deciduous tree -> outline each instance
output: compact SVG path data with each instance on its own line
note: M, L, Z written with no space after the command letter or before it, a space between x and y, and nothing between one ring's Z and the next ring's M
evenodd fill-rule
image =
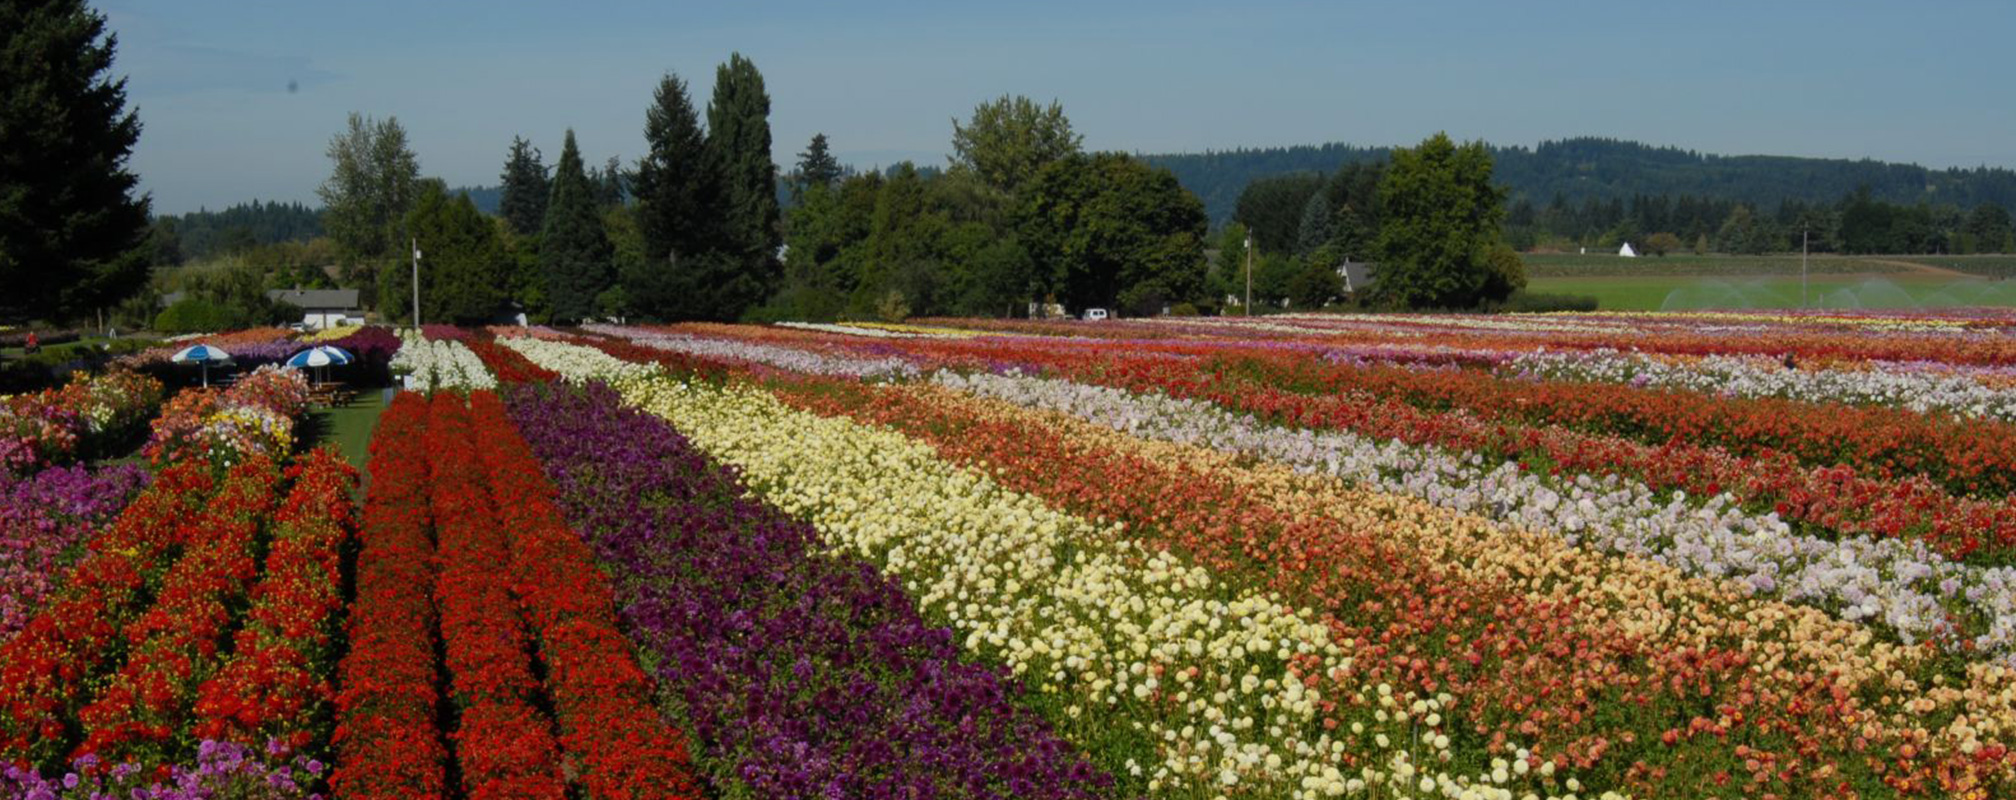
M1500 229L1505 213L1505 192L1493 184L1491 155L1480 141L1458 146L1441 132L1414 148L1395 149L1380 188L1381 230L1377 243L1380 266L1374 292L1380 301L1408 308L1469 308L1485 300L1503 299L1503 295L1491 296L1504 285L1491 264L1491 253L1499 244Z
M971 170L989 186L1013 195L1048 164L1079 153L1082 137L1073 132L1060 104L1054 101L1044 108L1023 95L1004 96L976 106L969 121L963 125L954 118L953 146L955 153L951 160L954 168Z

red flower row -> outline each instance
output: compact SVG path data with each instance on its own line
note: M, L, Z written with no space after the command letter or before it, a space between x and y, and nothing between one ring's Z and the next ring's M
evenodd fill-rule
M340 756L331 780L336 796L351 798L437 798L446 796L446 749L434 716L438 700L435 646L435 613L431 597L435 571L435 552L428 528L428 464L421 437L429 410L424 397L402 392L382 416L370 447L370 488L360 530L361 550L357 558L354 598L347 623L350 648L340 667L341 690L336 697L337 726L331 740Z
M193 736L259 746L277 738L296 751L318 738L310 721L321 719L332 700L333 639L342 611L341 549L355 529L350 495L358 474L331 449L318 449L289 471L294 486L277 514L264 574L254 589L245 623L234 636L234 653L221 672L199 687Z
M191 531L190 520L200 515L217 487L206 465L184 464L167 469L94 540L64 588L17 636L0 647L0 760L20 764L56 764L66 753L66 724L82 702L84 686L107 669L121 648L122 628L142 612Z
M558 374L536 365L519 353L496 343L494 336L481 329L477 329L460 341L472 350L501 383L541 382L557 379Z
M444 392L433 395L428 426L423 438L431 463L430 497L441 566L435 593L452 696L461 711L460 727L453 734L465 789L471 798L559 798L564 796L557 746L547 719L533 704L541 684L532 672L531 643L504 578L509 568L509 554L481 478L481 466L472 447L469 414L459 394Z
M499 529L508 532L510 583L536 636L561 730L561 741L590 797L600 798L697 797L683 738L660 718L651 705L651 683L634 658L630 643L618 629L613 609L614 593L585 542L570 529L554 501L554 489L512 425L499 398L492 392L472 393L474 440L486 471Z
M271 513L281 473L270 461L259 457L231 469L218 495L197 516L184 519L184 553L167 572L153 606L124 628L128 654L121 668L77 715L87 736L74 754L97 754L108 762L135 761L148 766L166 765L173 758L167 750L183 728L194 702L196 688L220 667L219 647L232 625L232 606L242 601L259 570L253 551L262 521Z

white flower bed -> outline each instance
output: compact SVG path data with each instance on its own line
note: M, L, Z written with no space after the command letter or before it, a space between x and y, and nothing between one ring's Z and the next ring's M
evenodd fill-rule
M595 325L585 329L623 338L637 345L692 355L731 359L761 364L799 373L872 379L879 378L914 378L920 375L918 366L896 357L856 358L819 353L797 348L733 340L706 338L687 335L657 333L622 327Z
M1971 370L1942 369L1881 362L1872 363L1870 370L1788 368L1770 358L1714 355L1691 360L1605 350L1586 353L1544 352L1524 354L1513 360L1508 368L1535 378L1628 384L1745 397L1777 397L1800 401L1898 407L1921 412L1945 412L1963 416L2016 422L2016 390L1984 385Z
M408 329L397 331L403 343L391 360L390 367L395 372L410 373L412 387L419 391L469 390L495 389L498 383L478 356L466 346L456 341L428 339L417 331Z

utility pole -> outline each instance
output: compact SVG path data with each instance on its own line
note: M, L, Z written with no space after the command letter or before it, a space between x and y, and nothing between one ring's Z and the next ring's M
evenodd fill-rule
M1808 273L1808 239L1810 229L1802 226L1802 308L1807 307L1808 301L1807 277Z
M1250 317L1251 313L1252 272L1253 250L1251 235L1249 231L1245 239L1246 271L1246 283L1245 302L1243 306L1244 314Z
M412 304L413 327L416 331L420 328L419 281L418 267L421 256L421 252L417 245L417 237L410 239L412 251Z

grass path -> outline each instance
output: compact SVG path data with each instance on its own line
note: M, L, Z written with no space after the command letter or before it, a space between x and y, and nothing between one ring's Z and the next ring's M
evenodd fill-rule
M366 474L358 486L360 492L369 478L366 465L368 457L368 444L380 416L390 402L382 389L368 389L361 392L346 405L335 407L318 406L311 409L309 420L305 423L303 438L315 444L334 444L349 463Z

